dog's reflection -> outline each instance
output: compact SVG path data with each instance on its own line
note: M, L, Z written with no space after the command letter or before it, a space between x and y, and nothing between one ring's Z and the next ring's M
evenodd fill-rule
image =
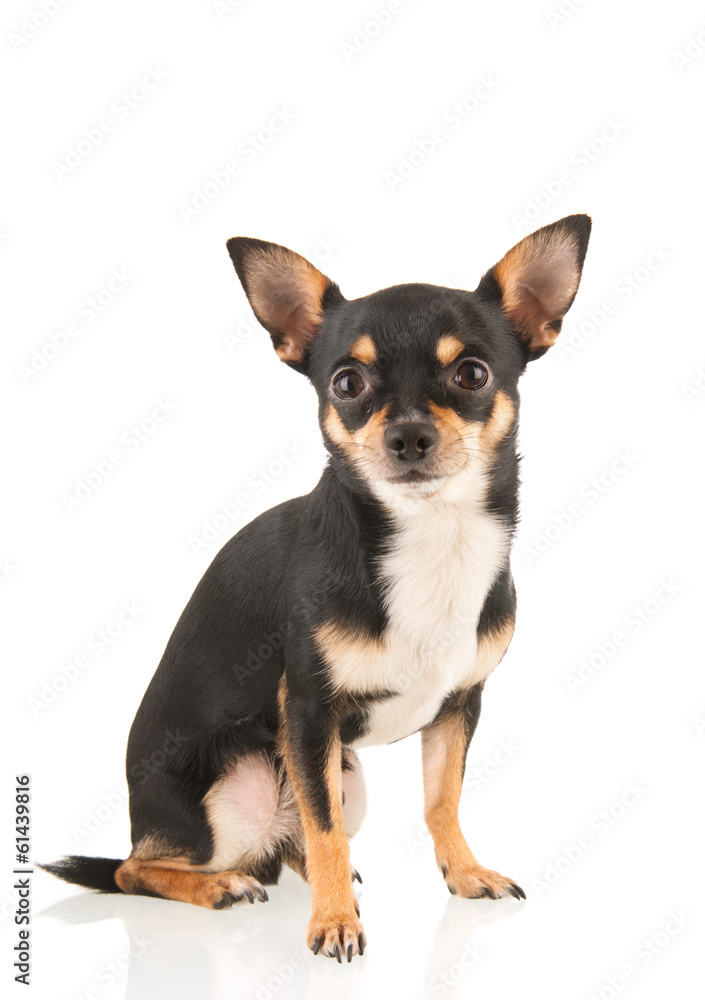
M329 1000L333 991L337 1000L351 1000L369 992L368 967L376 960L367 953L364 961L342 966L315 958L306 947L301 932L301 919L310 905L310 889L293 874L283 877L279 886L270 888L271 903L237 904L232 911L215 911L148 897L81 893L46 908L38 917L49 917L75 927L107 920L121 920L128 939L101 982L122 984L126 1000L149 1000L166 994L176 1000L231 998L235 1000ZM471 901L450 897L442 913L419 985L412 996L457 998L460 984L484 958L486 948L474 938L475 931L522 909L525 904L509 899ZM414 956L398 956L406 964Z

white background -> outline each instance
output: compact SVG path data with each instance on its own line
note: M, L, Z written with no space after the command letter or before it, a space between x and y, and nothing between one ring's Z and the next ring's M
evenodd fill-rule
M125 858L130 842L122 763L129 724L177 617L219 545L256 513L313 487L324 462L311 386L275 358L267 336L255 323L224 248L227 236L249 235L282 243L317 261L350 298L404 280L470 287L520 236L563 215L587 211L595 222L582 285L557 348L528 369L522 384L523 518L513 561L519 596L518 630L506 659L487 685L482 719L470 752L461 819L476 856L524 885L527 903L451 900L437 870L422 821L419 739L362 752L370 798L368 818L352 849L369 948L344 968L305 950L309 889L291 873L262 905L215 913L161 900L94 896L34 874L33 995L43 998L201 997L266 998L391 997L691 998L702 983L703 877L702 757L705 751L705 686L702 679L702 436L705 384L702 308L704 19L702 4L677 0L655 11L633 0L552 3L348 2L115 2L30 3L12 0L2 10L3 171L0 258L3 287L3 502L1 606L5 640L2 874L3 982L13 983L13 775L33 776L33 859L47 862L69 852ZM244 490L249 505L207 544L196 543L221 508ZM82 503L70 503L81 479L114 465ZM173 412L159 424L147 419L161 399ZM100 651L99 630L108 628L113 640Z

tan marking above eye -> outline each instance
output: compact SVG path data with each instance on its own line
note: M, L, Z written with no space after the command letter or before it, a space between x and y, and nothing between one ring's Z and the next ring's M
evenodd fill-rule
M436 352L438 359L442 365L450 365L465 349L463 342L457 336L446 334L439 339L436 348Z
M350 357L361 362L362 364L369 365L375 362L377 355L376 348L372 339L368 334L364 334L355 341L350 350Z

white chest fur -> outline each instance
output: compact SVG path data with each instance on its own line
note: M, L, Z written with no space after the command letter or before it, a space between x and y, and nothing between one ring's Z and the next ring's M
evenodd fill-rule
M479 502L460 497L407 498L396 495L388 500L399 525L393 546L382 561L389 625L382 642L358 640L336 642L326 656L335 684L343 689L363 693L379 689L397 693L370 706L368 731L353 746L375 745L392 742L417 731L435 716L445 696L456 688L477 683L487 676L486 663L477 657L476 626L486 596L506 558L509 545L509 533L499 519L487 513Z

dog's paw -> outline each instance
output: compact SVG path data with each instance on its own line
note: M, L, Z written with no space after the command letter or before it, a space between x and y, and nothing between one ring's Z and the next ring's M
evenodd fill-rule
M238 902L246 900L250 903L254 903L256 897L260 902L266 902L269 898L267 892L257 879L242 872L226 872L211 876L212 882L209 888L213 900L211 905L213 909L225 909Z
M366 944L366 938L362 925L357 917L353 915L336 916L321 918L314 916L309 923L306 932L306 939L308 947L316 954L336 958L340 964L345 957L349 963L354 955L363 955Z
M450 892L466 898L479 898L486 897L497 899L507 896L512 896L517 899L526 899L525 892L514 881L503 876L498 872L479 866L458 867L452 868L442 865L441 870Z

